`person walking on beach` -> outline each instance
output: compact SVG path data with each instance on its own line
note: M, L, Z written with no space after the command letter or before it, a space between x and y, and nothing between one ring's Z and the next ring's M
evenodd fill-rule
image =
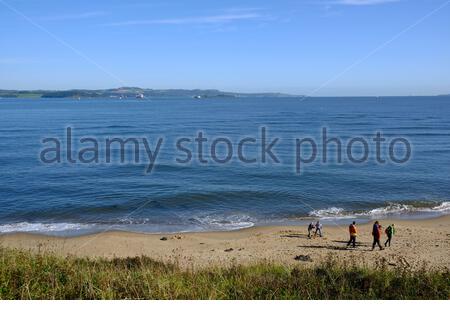
M372 250L376 249L375 248L375 245L378 245L380 249L381 250L385 249L381 246L380 242L382 230L382 226L380 225L378 221L376 221L373 226L372 234L373 236L373 241Z
M311 234L312 230L314 230L315 227L312 221L308 226L308 238L311 238Z
M386 248L389 243L389 248L391 245L391 241L392 237L395 233L395 228L393 223L386 228L385 232L387 236L387 239L385 243L385 246Z
M353 223L349 225L349 229L350 239L347 244L347 247L353 244L353 248L357 247L356 246L356 238L357 234L356 223L354 220Z
M315 235L316 237L319 232L319 236L322 237L322 225L319 220L318 222L317 220L315 227L316 230L315 231L314 237Z

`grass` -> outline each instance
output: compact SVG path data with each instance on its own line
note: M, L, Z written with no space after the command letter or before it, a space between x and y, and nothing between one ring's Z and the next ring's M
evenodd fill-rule
M390 269L383 263L373 269L341 264L331 259L319 266L313 267L289 267L267 263L250 266L236 266L225 268L212 267L196 271L180 269L177 265L158 262L146 257L140 257L110 260L69 257L64 258L48 254L34 254L29 252L10 249L0 248L0 299L7 299L450 299L450 274L448 270L434 271L425 269L413 271L405 267Z

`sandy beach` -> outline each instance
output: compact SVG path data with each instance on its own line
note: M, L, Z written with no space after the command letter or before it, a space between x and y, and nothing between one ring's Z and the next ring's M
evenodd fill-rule
M420 268L425 264L428 268L450 268L450 216L424 220L380 220L383 227L395 222L396 232L391 246L382 251L378 249L372 252L371 224L358 225L357 249L347 249L348 233L347 226L324 226L324 236L308 239L306 226L286 226L256 227L234 231L219 232L165 234L143 234L114 231L84 236L65 238L21 233L0 235L0 246L29 250L36 252L48 252L64 256L70 255L84 257L103 257L107 258L145 255L161 261L178 263L181 267L194 269L209 266L226 266L234 264L250 264L263 261L280 263L284 265L315 265L331 256L341 261L353 262L372 265L385 259L386 263L391 266L409 266L415 269ZM383 242L387 238L383 235Z

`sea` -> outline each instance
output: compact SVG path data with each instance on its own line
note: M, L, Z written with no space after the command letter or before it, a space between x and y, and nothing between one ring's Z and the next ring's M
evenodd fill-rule
M118 230L149 233L196 232L240 229L261 225L302 225L319 220L325 225L347 224L354 220L361 222L377 219L420 219L450 214L450 96L429 97L279 97L231 98L153 97L142 99L0 99L0 233L24 232L68 236ZM109 160L107 156L107 140L127 140L122 150L118 141L110 144Z

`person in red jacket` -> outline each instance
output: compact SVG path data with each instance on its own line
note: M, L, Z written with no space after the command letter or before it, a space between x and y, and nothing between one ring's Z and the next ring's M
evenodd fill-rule
M356 238L357 234L356 223L354 220L353 223L349 225L349 229L350 239L347 244L347 247L353 244L353 248L357 247L356 246Z
M380 222L376 221L373 226L372 234L373 236L373 241L372 250L376 249L375 248L375 245L378 245L380 249L381 250L385 249L381 246L380 242L382 231L382 226L378 223Z

